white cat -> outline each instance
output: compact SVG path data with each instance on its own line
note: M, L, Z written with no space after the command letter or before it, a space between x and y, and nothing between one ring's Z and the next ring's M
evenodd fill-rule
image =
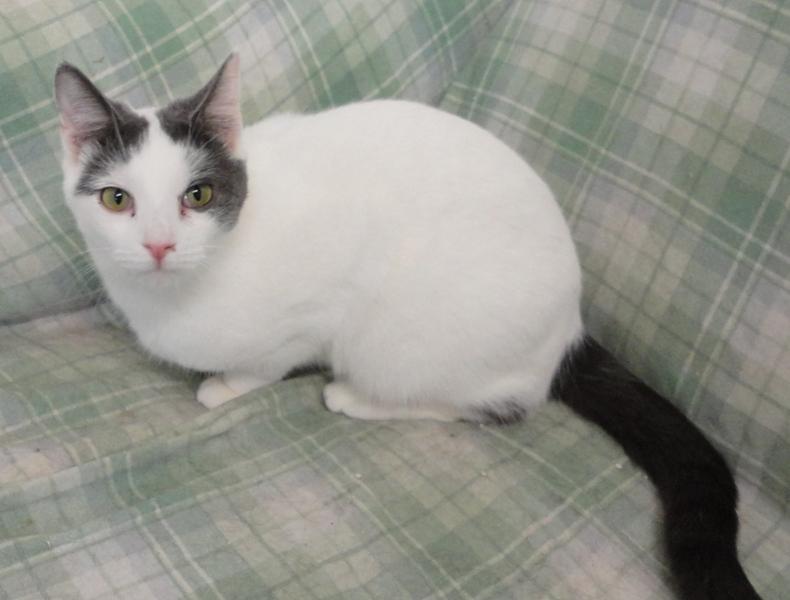
M736 488L724 460L690 422L666 400L632 379L592 340L584 340L580 312L581 272L568 228L547 186L517 154L480 127L433 108L402 101L378 101L355 104L310 115L282 115L242 128L238 58L231 56L203 90L160 109L134 110L105 98L77 68L62 64L56 75L56 96L62 120L64 192L111 299L123 312L143 347L155 356L192 369L215 373L201 384L196 398L209 408L277 380L299 365L318 363L329 365L335 378L323 391L327 408L361 419L421 418L505 422L514 421L552 394L610 433L657 484L665 502L670 560L685 598L757 598L736 558ZM696 522L699 511L711 513Z
M67 197L112 300L120 307L143 346L157 356L192 369L220 373L202 384L197 398L209 408L282 377L296 366L312 363L330 364L336 380L326 390L327 407L359 418L480 418L481 411L535 405L546 398L554 372L568 346L581 336L579 267L567 226L545 183L510 149L482 129L462 119L419 104L394 101L360 103L312 115L285 115L242 129L239 102L239 61L232 58L208 88L177 107L126 115L126 109L114 110L127 124L105 149L79 157L84 134L73 135L87 118L107 128L104 102L92 107L81 79L71 70L61 71L59 93L67 136L64 169ZM123 206L97 206L100 189L122 189L127 195ZM213 199L203 207L190 206L195 185L211 184ZM203 101L203 110L190 134L176 130ZM228 191L225 179L246 177L247 192ZM123 161L106 157L127 148Z

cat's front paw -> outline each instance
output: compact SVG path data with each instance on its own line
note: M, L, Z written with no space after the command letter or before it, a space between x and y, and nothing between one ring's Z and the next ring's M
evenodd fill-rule
M203 405L208 408L215 408L238 396L239 394L227 386L221 376L211 376L204 380L200 385L197 391L197 400Z

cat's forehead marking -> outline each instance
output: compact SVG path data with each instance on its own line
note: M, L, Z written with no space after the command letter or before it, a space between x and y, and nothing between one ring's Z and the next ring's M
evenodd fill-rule
M156 117L155 109L142 109L137 112L149 123L146 139L125 163L119 164L117 171L127 185L131 186L133 191L143 192L146 196L137 199L141 201L153 202L155 198L165 196L170 199L179 195L190 182L192 174L185 147L175 143L163 132Z
M129 160L130 156L142 146L147 136L149 127L149 121L129 108L124 104L117 102L110 101L115 117L95 139L92 151L84 164L76 188L77 193L89 195L95 192L96 180L106 173L115 164Z

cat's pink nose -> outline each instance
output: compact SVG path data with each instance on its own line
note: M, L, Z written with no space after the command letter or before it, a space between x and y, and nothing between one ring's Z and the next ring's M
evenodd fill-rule
M175 249L175 243L165 242L163 243L143 243L143 245L149 252L156 262L159 267L167 254Z

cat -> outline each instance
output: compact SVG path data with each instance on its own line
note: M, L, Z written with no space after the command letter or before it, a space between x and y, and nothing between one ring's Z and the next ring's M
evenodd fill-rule
M665 546L680 598L757 599L737 558L737 489L727 463L694 425L668 401L634 378L584 331L580 310L581 270L569 228L547 185L514 151L487 131L461 118L421 104L391 99L360 102L308 115L281 114L244 128L240 108L240 62L234 53L199 92L159 109L134 109L105 97L76 67L63 63L55 74L55 96L60 116L65 196L110 298L121 309L143 348L160 359L211 375L197 389L197 400L210 409L281 378L298 365L327 364L335 378L324 387L324 404L332 411L362 419L425 419L511 423L552 396L608 432L655 483L665 509Z

